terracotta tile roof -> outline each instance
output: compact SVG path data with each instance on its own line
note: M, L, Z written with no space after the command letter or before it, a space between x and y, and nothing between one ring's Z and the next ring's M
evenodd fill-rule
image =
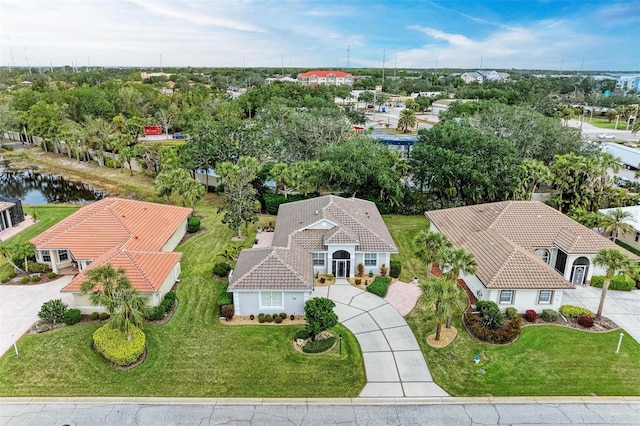
M534 201L507 201L426 212L426 215L439 230L446 235L454 245L464 248L475 256L478 265L477 276L487 288L520 288L545 289L574 288L571 284L534 254L535 249L558 247L568 254L594 254L603 248L621 248L609 240L579 224L561 213L542 203Z
M351 73L347 73L342 71L320 70L310 71L303 73L298 73L298 78L309 78L314 77L324 78L332 75L336 77L345 77L349 76L352 77Z
M39 249L69 249L74 260L92 260L89 269L108 263L116 267L124 267L128 277L139 291L147 292L159 289L168 273L180 259L180 254L162 252L163 247L191 213L191 209L187 208L110 197L87 205L30 241ZM81 272L63 291L79 291L84 276Z
M93 262L76 276L62 291L67 292L77 292L81 291L81 285L87 278L87 272L101 265L110 264L116 269L123 268L127 277L131 282L134 288L143 293L151 293L159 290L164 281L171 271L180 260L182 253L174 252L147 252L113 249Z
M241 252L228 287L228 291L241 290L253 290L257 289L264 290L311 290L313 286L313 273L312 258L309 252L298 247L290 248L281 248L271 247L267 248L246 249Z
M3 211L15 206L15 203L10 202L0 201L0 211Z

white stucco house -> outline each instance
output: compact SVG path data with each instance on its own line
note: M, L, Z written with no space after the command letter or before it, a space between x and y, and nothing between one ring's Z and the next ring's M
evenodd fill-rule
M337 278L349 278L356 273L358 264L363 263L366 272L378 273L382 265L389 267L391 253L399 252L375 204L365 200L328 195L312 199L282 204L279 209L271 247L246 249L241 252L235 270L230 274L228 290L234 294L234 307L237 315L246 315L262 313L304 314L304 303L309 299L313 290L315 274L332 274Z
M463 248L474 256L478 265L476 274L461 276L473 294L480 300L495 301L503 310L513 306L520 312L530 309L540 312L547 308L558 310L562 304L563 292L589 283L593 275L604 275L605 271L593 264L593 259L602 248L618 248L636 260L637 257L618 246L608 239L576 222L554 209L538 201L506 201L425 212L431 223L431 230L445 234L454 246Z
M599 214L606 215L619 209L630 215L628 218L624 219L624 222L631 226L634 231L617 235L617 239L640 251L640 206L626 206L628 207L611 208L598 210Z
M127 277L139 292L148 296L150 306L160 305L164 296L178 280L181 270L180 263L181 253L172 252L187 232L187 222L192 210L188 208L110 197L87 205L30 241L36 246L36 261L49 265L55 273L77 265L78 275L60 291L73 293L75 307L85 313L103 310L90 304L88 295L81 291L82 283L87 279L86 272L99 266L109 264L116 269L123 268Z

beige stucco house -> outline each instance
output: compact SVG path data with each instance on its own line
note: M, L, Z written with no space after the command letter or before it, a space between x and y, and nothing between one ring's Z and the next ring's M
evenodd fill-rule
M477 299L495 301L501 308L514 307L520 312L530 309L538 311L549 308L557 310L561 306L563 292L589 283L593 275L604 275L605 270L593 264L593 259L602 248L616 248L624 251L633 258L637 258L601 235L585 227L545 204L535 201L506 201L425 212L431 223L431 230L445 234L454 246L463 248L474 256L478 265L476 274L461 276Z
M87 205L30 241L36 246L36 258L38 262L48 264L54 272L76 265L79 273L61 292L73 292L75 307L86 313L98 310L89 303L88 295L81 292L81 285L86 279L86 272L101 265L110 264L116 269L123 268L127 277L138 291L149 296L149 305L156 306L177 281L180 274L180 263L181 253L172 252L186 233L188 218L193 210L187 208L116 198L107 198Z
M302 314L313 289L315 274L332 274L337 278L346 278L354 276L358 264L362 263L366 273L371 272L378 274L382 265L389 267L391 253L399 252L374 202L353 198L344 198L332 195L288 203L280 205L271 247L248 249L241 252L235 270L230 274L228 290L234 293L235 314L242 315L285 312L289 314Z
M603 209L598 211L601 215L606 215L611 212L619 209L626 213L630 214L630 216L623 221L630 225L634 231L618 235L616 238L634 248L640 250L640 206L628 206L626 207Z

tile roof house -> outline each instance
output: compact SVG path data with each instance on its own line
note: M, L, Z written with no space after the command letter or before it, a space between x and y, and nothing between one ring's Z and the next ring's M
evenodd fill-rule
M462 277L479 300L492 300L504 308L512 306L521 311L533 309L539 312L546 308L557 309L561 306L563 291L589 283L593 275L603 275L605 271L593 264L593 259L601 248L621 248L608 239L576 222L554 209L537 201L506 201L425 212L431 223L431 230L445 234L454 246L463 248L475 256L478 267L475 275ZM633 259L638 256L628 253Z
M352 85L354 81L352 74L341 71L335 71L317 70L298 74L297 79L298 84L303 85Z
M38 262L48 264L54 272L77 264L79 274L61 291L73 293L76 307L87 313L97 310L88 302L88 296L81 291L81 284L85 281L87 271L109 263L115 268L123 268L132 285L140 292L148 295L150 305L157 306L175 283L180 273L180 263L181 253L172 252L186 233L188 218L193 210L187 208L116 198L106 198L87 205L30 241L36 246L36 258Z
M332 274L337 278L346 278L354 275L358 264L363 263L366 272L371 271L378 273L382 265L389 266L390 254L399 252L375 204L369 201L328 195L312 199L288 203L280 205L271 247L246 249L240 253L235 270L230 274L228 290L234 294L235 314L242 315L285 312L289 314L302 314L313 289L315 274Z
M626 206L628 207L611 208L598 210L598 213L605 215L618 209L619 209L626 213L630 214L630 217L625 218L623 221L632 227L634 231L618 235L617 239L639 250L640 250L640 206Z
M25 218L21 202L19 199L15 199L4 197L0 197L0 233L5 230L17 225L25 220Z

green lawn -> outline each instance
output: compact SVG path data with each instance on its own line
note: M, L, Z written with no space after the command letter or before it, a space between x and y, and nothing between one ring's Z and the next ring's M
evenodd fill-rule
M411 281L413 277L418 277L426 280L427 271L427 267L425 263L416 258L413 240L418 232L429 229L430 222L424 215L414 216L390 215L382 215L383 219L393 238L400 253L391 256L391 260L400 260L402 265L402 272L399 278L405 282Z
M615 129L616 120L609 122L607 118L598 116L595 116L590 120L588 116L585 116L584 122L603 129ZM626 130L626 122L622 117L618 123L617 130ZM577 117L578 121L581 117Z
M23 206L24 214L31 214L36 211L38 221L34 224L7 240L0 243L0 247L12 244L25 242L38 235L69 215L77 210L78 206L45 205L41 206ZM0 278L1 278L11 273L13 269L10 264L0 257Z
M16 358L10 350L0 360L0 396L155 396L198 397L355 397L365 384L363 360L355 337L344 327L338 326L334 331L343 335L342 356L337 349L323 356L302 355L293 349L291 342L294 333L301 326L225 326L218 321L216 301L223 282L215 282L210 278L214 255L223 249L234 233L220 223L220 217L216 212L216 197L208 194L207 199L196 209L198 214L205 216L201 224L207 231L194 236L178 248L183 252L181 282L177 290L179 307L171 321L165 326L145 326L149 355L143 364L130 371L115 371L91 350L91 334L99 325L93 324L75 325L39 335L26 335L18 341L20 356ZM253 241L254 230L247 241Z
M435 381L449 393L456 396L484 396L490 394L497 396L544 395L556 396L623 395L640 395L640 345L628 336L624 336L619 354L615 354L620 332L593 333L557 326L532 326L524 328L519 339L513 345L497 346L478 342L470 337L459 319L453 323L458 330L457 338L446 348L436 349L426 345L426 337L435 331L435 323L424 313L415 310L406 318L418 339ZM480 355L483 359L478 365L473 362L474 355ZM484 370L484 374L479 373L480 368Z

